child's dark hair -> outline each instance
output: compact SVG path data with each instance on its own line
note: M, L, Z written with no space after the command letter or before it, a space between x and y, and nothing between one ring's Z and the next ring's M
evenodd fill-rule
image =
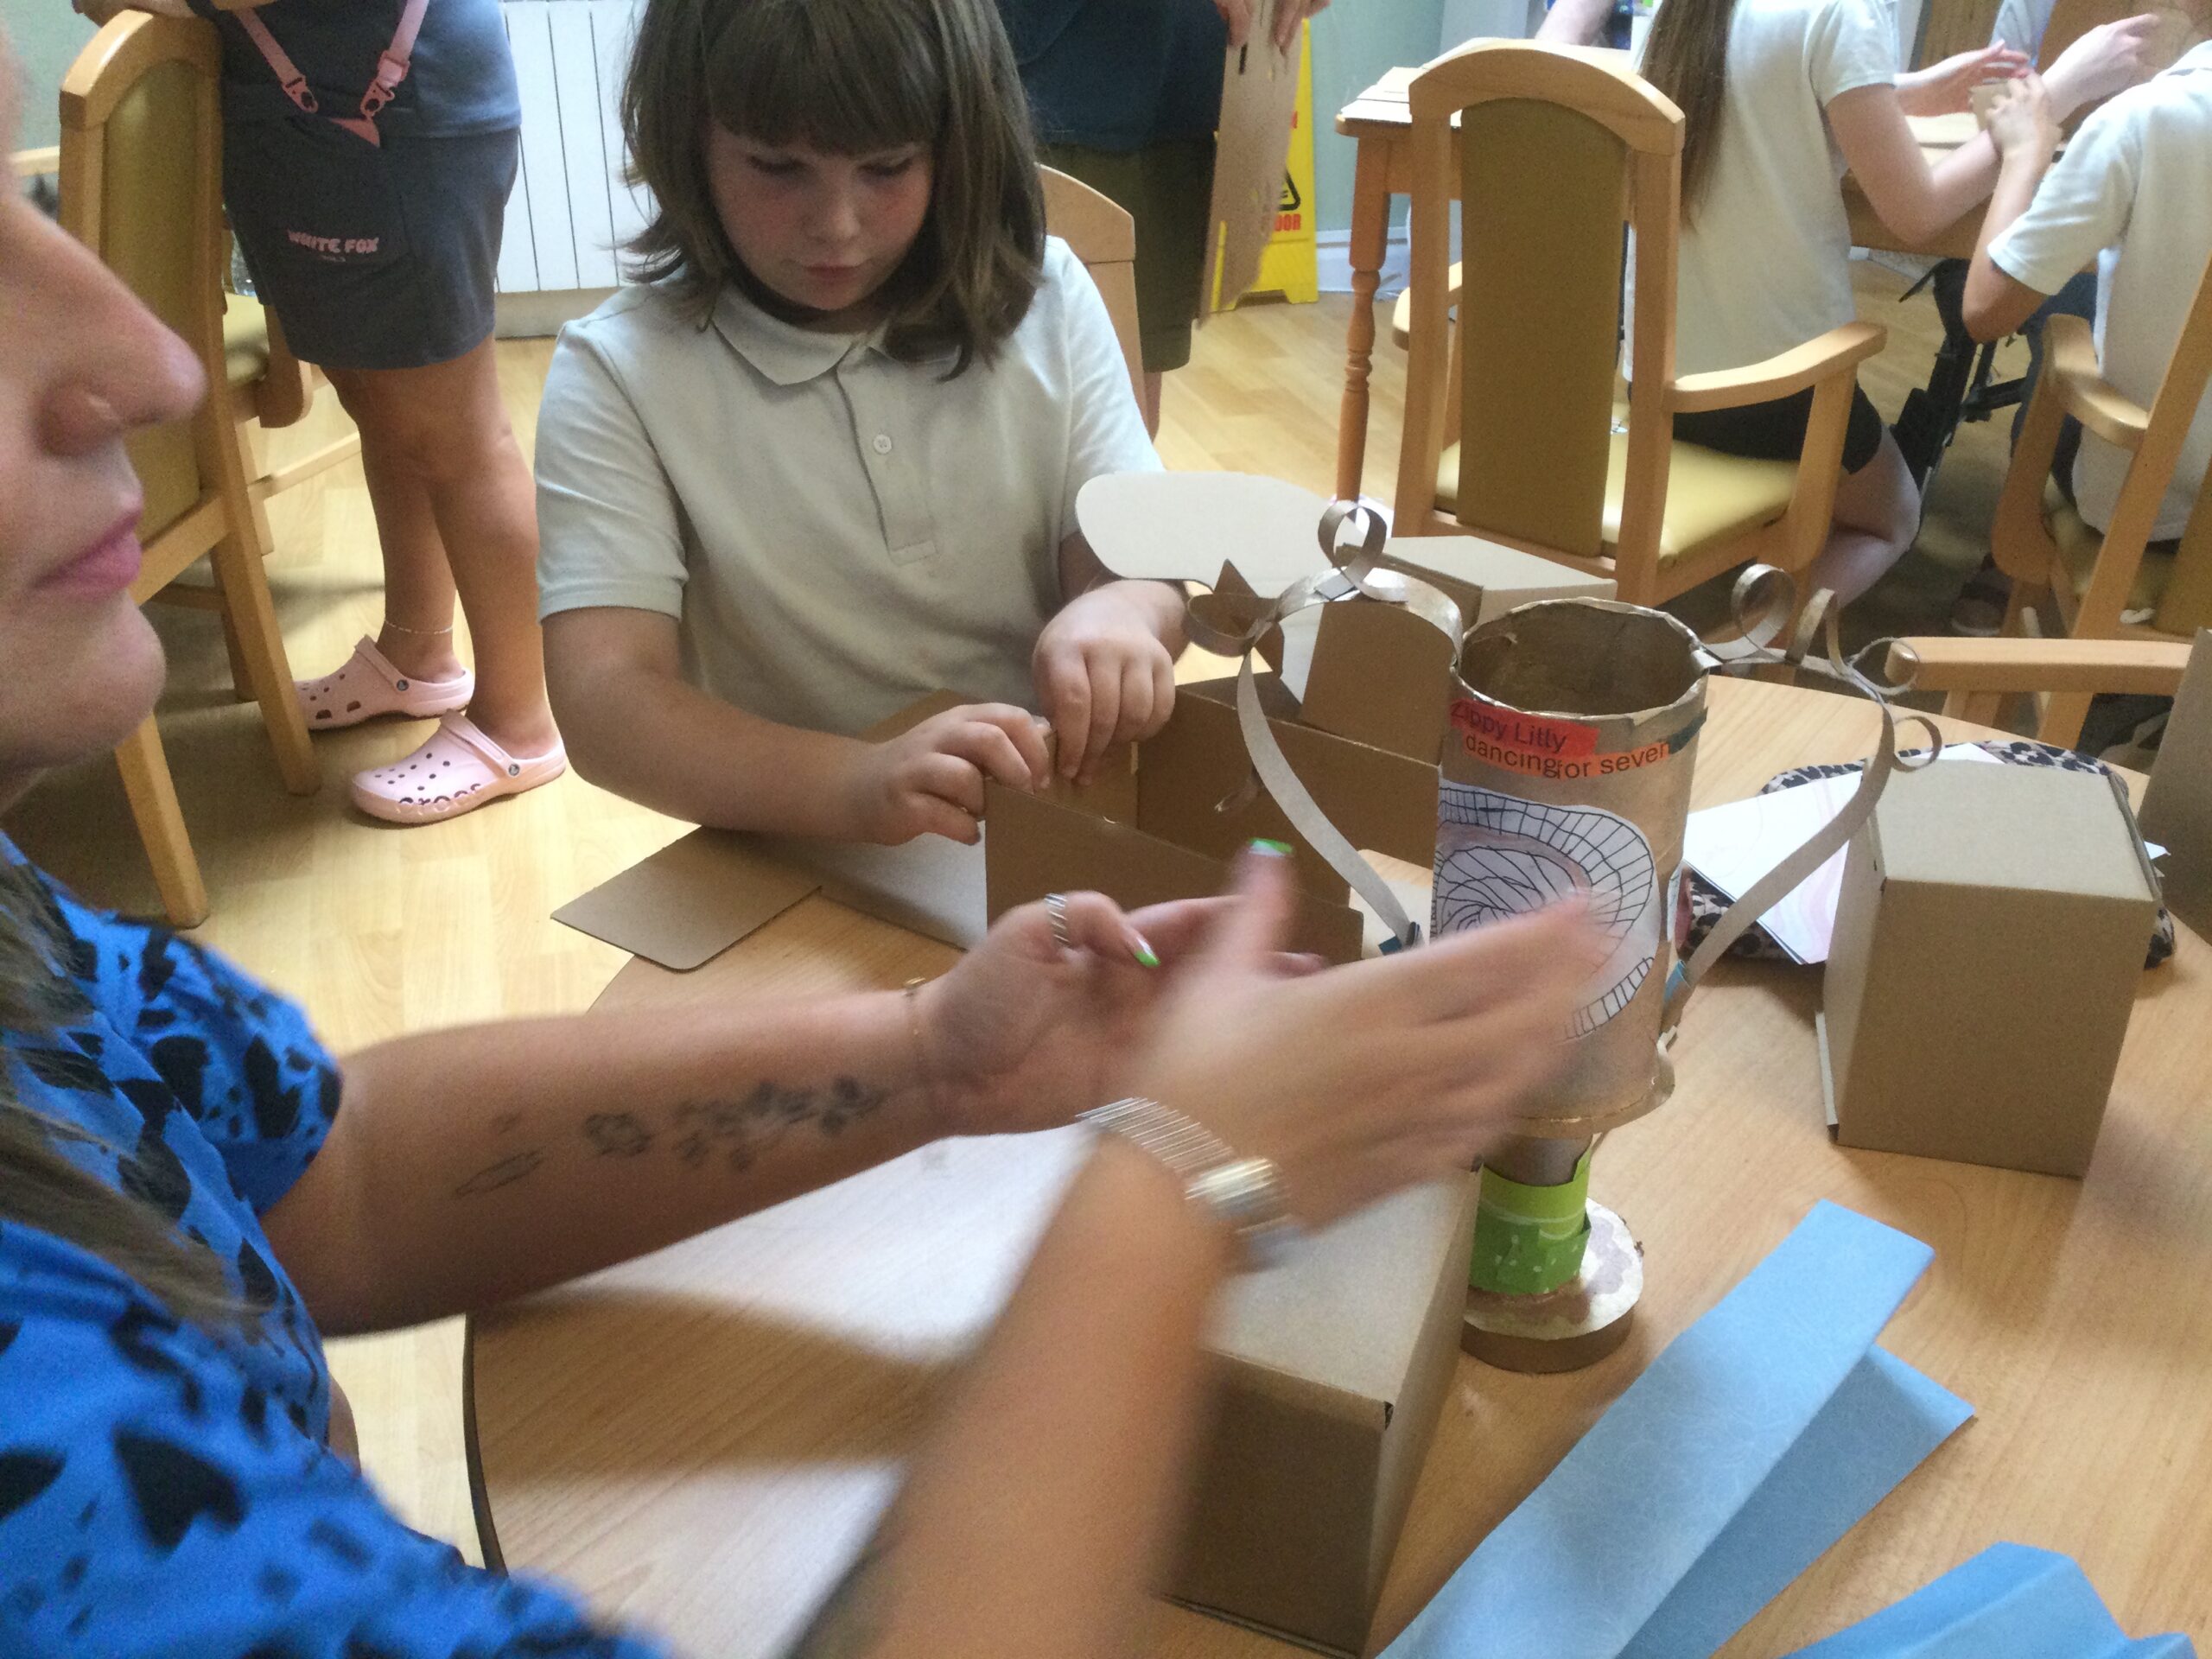
M658 211L628 247L636 276L666 281L703 324L726 284L747 279L715 213L702 150L708 122L771 146L797 143L825 153L853 156L920 143L934 157L931 209L911 252L885 285L887 350L906 361L955 350L955 375L979 356L987 361L1027 313L1041 276L1045 219L1025 97L993 0L650 0L640 26L621 101L633 181L652 191Z

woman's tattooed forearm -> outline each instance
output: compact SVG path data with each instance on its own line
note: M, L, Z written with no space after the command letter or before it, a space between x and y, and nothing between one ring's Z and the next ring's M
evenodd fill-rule
M593 1157L632 1160L657 1154L673 1155L683 1166L694 1169L715 1164L742 1173L791 1134L808 1125L832 1139L879 1110L888 1100L888 1092L846 1075L825 1085L786 1085L765 1080L741 1096L680 1102L660 1115L658 1125L640 1112L595 1112L584 1116L577 1134L583 1150ZM543 1147L508 1152L456 1186L455 1197L480 1197L527 1179L543 1165L549 1154Z

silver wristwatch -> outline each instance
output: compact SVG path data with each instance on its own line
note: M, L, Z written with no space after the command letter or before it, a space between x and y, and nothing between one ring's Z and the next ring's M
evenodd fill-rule
M1124 1139L1152 1156L1185 1182L1185 1198L1206 1211L1229 1230L1238 1248L1245 1271L1274 1266L1298 1235L1298 1226L1287 1213L1278 1170L1269 1159L1240 1156L1203 1126L1154 1100L1134 1096L1080 1114L1078 1121Z

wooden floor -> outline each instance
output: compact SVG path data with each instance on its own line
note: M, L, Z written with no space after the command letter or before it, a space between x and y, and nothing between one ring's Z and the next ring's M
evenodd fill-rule
M391 723L320 737L323 792L304 801L283 794L254 709L232 701L215 620L190 611L157 613L172 667L162 728L215 908L196 936L306 1004L337 1052L426 1027L584 1007L620 965L617 951L550 921L553 908L671 839L682 826L571 778L448 823L404 830L367 822L347 806L343 783L353 772L406 753L428 728ZM1272 473L1326 494L1332 482L1347 298L1306 306L1256 305L1201 330L1192 365L1169 379L1160 448L1170 467ZM332 1344L332 1362L355 1402L370 1471L411 1522L475 1550L460 1436L458 1324ZM357 464L328 472L273 503L270 573L294 670L303 676L331 670L380 619L380 570L372 523ZM1859 632L1939 632L1953 594L1981 555L2005 456L2004 426L1967 427L1939 476L1919 548L1859 609ZM3 825L32 856L88 896L132 912L153 913L156 899L111 764L105 759L50 778ZM1925 377L1937 334L1927 299L1897 304L1904 283L1879 266L1855 265L1863 316L1891 327L1889 351L1868 366L1863 382L1886 417ZM1395 474L1402 359L1385 344L1376 355L1368 485L1384 494ZM508 404L527 449L551 342L506 342L499 354ZM275 436L279 454L309 451L343 427L327 392L308 423Z

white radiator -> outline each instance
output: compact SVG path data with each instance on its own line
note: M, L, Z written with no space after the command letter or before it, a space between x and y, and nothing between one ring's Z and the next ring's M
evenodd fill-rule
M609 288L620 282L616 251L646 222L650 198L623 182L624 150L618 113L620 91L643 0L506 0L502 8L515 63L522 109L519 175L507 206L496 283L500 293L513 294Z

